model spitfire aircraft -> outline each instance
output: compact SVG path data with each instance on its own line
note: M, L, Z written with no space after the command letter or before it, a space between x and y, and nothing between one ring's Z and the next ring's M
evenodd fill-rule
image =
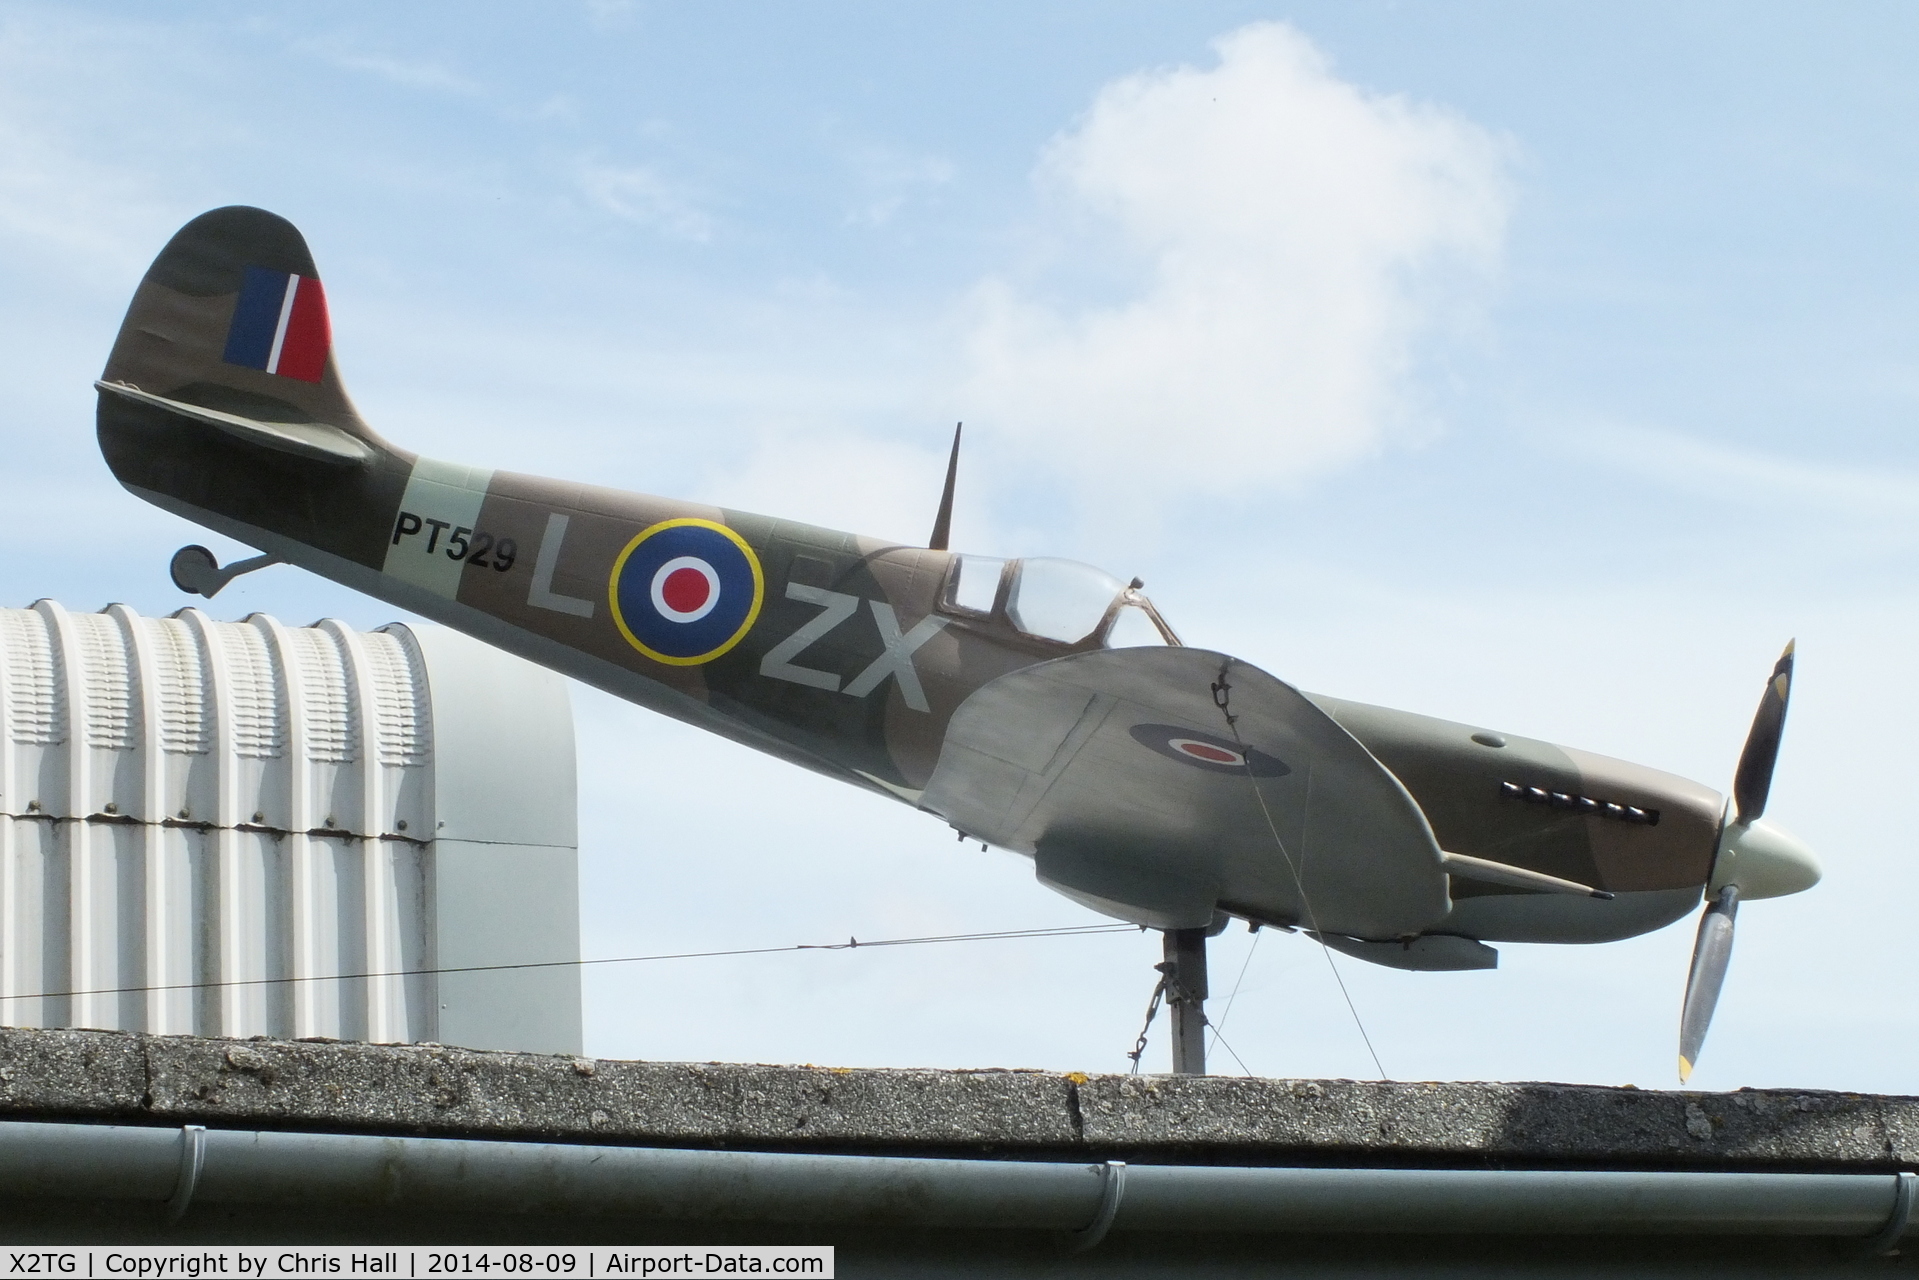
M1240 659L1183 645L1140 590L1087 565L1051 558L1010 560L948 552L953 469L929 547L903 546L748 513L433 460L387 444L355 412L333 359L325 294L304 238L284 219L235 206L199 216L167 244L140 285L97 387L99 445L119 482L150 502L259 549L261 557L224 569L197 546L175 556L175 582L209 597L238 571L286 561L468 633L652 709L940 816L965 836L1032 856L1042 882L1106 914L1188 939L1229 919L1308 930L1343 953L1406 969L1473 969L1497 962L1487 941L1597 943L1660 929L1707 899L1682 1014L1681 1077L1696 1059L1727 964L1738 902L1808 889L1820 874L1808 850L1762 818L1786 712L1791 648L1770 676L1727 803L1715 790L1652 769L1481 728L1301 692Z

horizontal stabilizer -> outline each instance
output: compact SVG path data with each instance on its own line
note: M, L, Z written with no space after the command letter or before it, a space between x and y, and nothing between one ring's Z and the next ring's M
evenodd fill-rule
M238 438L269 449L338 466L365 467L375 454L363 440L344 430L321 422L301 421L266 422L161 396L124 383L104 381L94 383L97 389L132 402L149 405L208 425Z

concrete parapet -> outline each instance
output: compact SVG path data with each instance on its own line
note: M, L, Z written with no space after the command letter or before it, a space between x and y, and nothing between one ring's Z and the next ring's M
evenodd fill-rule
M1594 1168L1882 1171L1919 1168L1919 1098L1786 1090L1747 1090L1724 1094L1536 1083L1435 1083L1103 1076L1012 1070L916 1070L616 1061L411 1045L154 1036L118 1032L0 1029L0 1117L758 1150L1040 1158L1120 1158L1136 1163L1309 1164L1425 1167Z

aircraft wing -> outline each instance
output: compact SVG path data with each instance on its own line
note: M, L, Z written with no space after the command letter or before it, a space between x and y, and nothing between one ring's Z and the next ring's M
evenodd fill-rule
M971 837L1034 856L1041 881L1108 914L1154 928L1202 927L1219 908L1261 920L1380 940L1415 934L1446 915L1451 905L1441 855L1425 816L1399 781L1344 729L1291 686L1240 660L1191 647L1100 650L1057 659L1003 675L973 693L955 714L921 803ZM1235 726L1228 725L1212 686L1223 679Z

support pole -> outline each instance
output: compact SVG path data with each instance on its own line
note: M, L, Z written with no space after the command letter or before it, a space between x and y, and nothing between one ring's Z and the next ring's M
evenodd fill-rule
M1167 930L1163 933L1165 961L1160 967L1167 979L1167 1001L1170 1011L1174 1073L1185 1075L1206 1075L1204 1002L1208 994L1206 956L1207 929L1202 928Z

